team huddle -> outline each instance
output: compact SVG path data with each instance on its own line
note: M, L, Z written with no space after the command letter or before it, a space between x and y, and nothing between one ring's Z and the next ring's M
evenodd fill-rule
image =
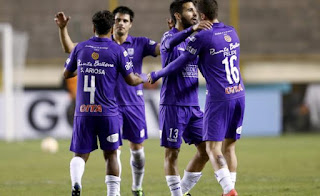
M59 12L56 16L55 20L59 28L60 40L64 50L70 54L65 64L64 77L69 78L77 76L77 92L74 119L73 133L70 148L74 155L70 163L70 172L72 187L72 195L80 195L82 187L81 181L85 166L91 152L98 148L97 137L106 163L106 173L105 180L108 196L120 196L121 168L120 156L122 139L128 139L131 153L130 162L132 173L132 195L137 196L145 195L142 185L144 174L145 157L143 143L148 137L145 116L145 109L142 83L146 82L155 83L159 78L163 78L160 95L159 122L161 134L160 144L165 148L164 166L167 184L172 196L191 195L190 190L194 187L201 177L205 164L209 161L213 168L215 177L223 190L223 196L234 196L238 195L235 189L237 162L235 151L236 140L240 139L245 105L245 91L239 68L240 48L240 41L234 28L218 21L218 6L216 0L201 0L196 3L192 0L174 0L170 6L171 21L169 21L170 30L163 35L160 44L146 37L134 37L128 34L134 18L134 13L130 8L123 6L117 7L112 13L106 10L95 13L92 18L94 36L86 41L74 44L68 34L67 25L70 18ZM189 162L181 179L178 170L177 161L182 139L189 144L194 144L198 150ZM161 55L162 69L148 74L142 73L142 61L144 57ZM198 98L198 68L205 79L207 91L205 109L204 113L200 110Z

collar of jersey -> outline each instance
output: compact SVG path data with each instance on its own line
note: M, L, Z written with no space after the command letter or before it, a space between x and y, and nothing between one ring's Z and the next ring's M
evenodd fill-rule
M93 41L102 42L108 42L112 40L109 38L105 38L95 37L95 36L91 38Z
M127 38L124 43L130 43L131 45L133 38L132 40L132 36L128 34ZM114 38L113 35L111 35L111 38L114 42Z
M211 26L216 27L221 27L225 26L224 23L220 22L218 23L213 23L213 25Z

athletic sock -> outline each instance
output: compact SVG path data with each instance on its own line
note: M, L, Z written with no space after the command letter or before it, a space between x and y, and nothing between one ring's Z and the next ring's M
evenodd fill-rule
M201 178L202 174L201 172L189 172L185 170L184 171L184 175L181 181L181 185L182 193L184 194L190 191L196 184L199 180Z
M144 174L145 156L144 152L144 148L142 148L138 150L132 150L130 149L131 154L130 161L131 168L132 172L132 190L137 190L142 189L142 185Z
M180 176L176 176L170 175L171 176L166 176L166 178L167 184L171 192L171 196L183 196L180 183Z
M107 186L107 196L120 196L120 186L121 178L117 176L110 175L106 175L105 178L105 182Z
M85 169L85 161L80 157L73 157L70 162L70 175L71 179L72 187L77 183L79 184L80 188L82 187L81 182L82 177Z
M232 183L229 170L227 168L223 168L215 172L215 175L217 180L221 186L224 192L224 194L226 194L232 190L233 189L234 189L233 183Z
M236 178L237 173L235 172L230 172L231 180L233 184L233 185L235 188Z

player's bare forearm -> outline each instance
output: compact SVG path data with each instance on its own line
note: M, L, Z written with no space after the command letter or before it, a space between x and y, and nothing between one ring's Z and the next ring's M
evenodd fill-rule
M147 77L145 73L144 75L143 73L140 75L136 73L130 73L125 79L126 83L132 86L136 86L147 81Z
M156 46L155 51L155 55L158 55L156 56L160 55L160 44L159 42Z
M59 28L59 32L60 42L63 49L66 53L71 53L71 52L77 44L78 43L74 43L71 39L68 33L67 27L63 27L65 28Z
M65 79L71 78L77 76L77 72L71 72L66 69L65 69L63 74Z

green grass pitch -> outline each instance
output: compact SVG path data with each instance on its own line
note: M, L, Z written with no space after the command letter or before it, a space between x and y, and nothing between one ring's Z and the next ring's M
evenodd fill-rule
M286 195L291 196L320 195L320 135L314 134L306 135L291 135L278 137L254 138L243 138L238 143L237 149L239 166L236 187L240 196L279 196ZM59 152L55 154L48 154L41 151L40 146L40 140L9 143L0 141L0 196L22 196L55 196L70 195L71 187L69 173L69 164L72 154L69 150L69 140L59 140ZM144 188L146 196L166 196L170 195L164 176L163 163L164 149L159 147L159 140L151 139L145 142L146 162ZM87 164L83 178L83 196L106 195L106 185L104 184L105 170L101 151L97 150L92 153ZM215 178L210 164L207 164L202 177L190 194L197 196L208 196L221 195L222 191ZM121 192L122 196L131 196L131 172L129 164L129 151L127 142L125 140L122 152L121 159L123 168L122 173ZM179 161L180 174L183 175L183 170L189 160L195 152L195 147L183 144L181 151Z

